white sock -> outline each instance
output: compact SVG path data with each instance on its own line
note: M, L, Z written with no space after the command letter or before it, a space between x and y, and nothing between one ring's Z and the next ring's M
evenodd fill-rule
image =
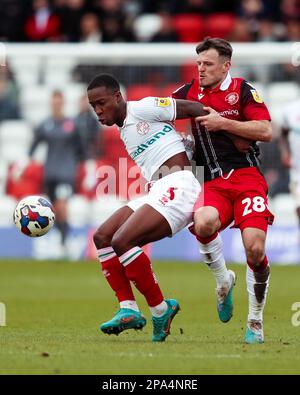
M221 287L225 283L230 281L229 273L228 272L223 254L223 245L222 240L219 234L216 238L210 242L206 244L199 242L199 250L203 257L204 262L208 265L210 270L216 279L217 287Z
M153 307L149 307L151 312L152 316L157 317L161 317L167 311L168 307L167 303L164 301L163 301L158 305Z
M248 320L254 320L263 321L263 312L266 301L266 299L269 283L269 266L266 267L265 273L256 273L255 275L251 268L247 264L246 279L247 286L249 305L249 309Z
M121 301L120 304L120 308L125 308L133 310L138 312L140 311L136 302L137 301L131 300L124 300L126 301Z

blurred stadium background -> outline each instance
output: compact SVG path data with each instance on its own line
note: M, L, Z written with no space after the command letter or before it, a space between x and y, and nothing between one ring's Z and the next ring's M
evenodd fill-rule
M233 44L234 52L232 75L244 77L255 85L269 108L273 119L274 139L270 144L261 144L263 170L270 187L270 206L277 218L268 235L268 254L270 261L283 264L300 262L298 223L293 200L288 190L289 174L281 163L278 146L283 107L289 102L299 97L300 67L300 2L296 0L247 0L226 2L217 0L157 0L35 0L31 1L1 0L0 15L1 66L0 81L0 257L22 257L38 259L61 258L58 234L55 229L41 239L33 240L18 233L12 222L12 213L18 199L28 194L43 194L43 168L46 152L41 146L35 153L34 160L28 163L28 154L35 130L50 114L50 98L53 91L59 89L65 94L65 114L75 119L80 115L80 102L85 92L86 85L97 72L110 72L121 80L127 100L139 99L145 96L168 96L183 83L188 82L196 75L195 56L195 44L207 36L226 38ZM118 157L127 157L115 129L99 127L89 163L79 163L75 195L68 201L68 218L72 228L68 241L68 258L74 260L96 257L91 240L93 230L126 200L121 186L115 195L96 196L97 183L96 170L101 164L113 166L119 172ZM172 239L164 240L152 246L152 256L157 259L199 260L197 246L188 232L183 232ZM239 233L228 229L223 235L226 259L232 262L245 261ZM179 131L188 128L188 122L181 121L178 125Z

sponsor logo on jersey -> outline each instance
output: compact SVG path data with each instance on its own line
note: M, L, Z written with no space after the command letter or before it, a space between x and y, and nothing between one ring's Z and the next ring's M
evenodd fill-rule
M236 109L228 109L230 110L225 110L221 112L219 112L219 115L224 116L231 116L229 115L239 116L239 111Z
M234 92L229 93L225 98L225 101L231 105L233 105L237 103L239 99L239 97L238 93Z
M166 135L169 132L175 129L168 125L165 125L162 131L158 132L152 136L149 140L144 143L140 144L134 152L130 154L130 155L133 160L135 160L137 156L138 156L143 152L150 146L162 137Z
M263 101L259 94L258 93L255 89L252 89L250 90L254 100L258 103L263 103Z
M155 105L158 107L169 107L171 104L171 102L170 98L155 98Z
M148 133L150 129L150 125L146 122L145 121L142 121L138 122L136 126L137 130L137 131L140 135L144 135Z

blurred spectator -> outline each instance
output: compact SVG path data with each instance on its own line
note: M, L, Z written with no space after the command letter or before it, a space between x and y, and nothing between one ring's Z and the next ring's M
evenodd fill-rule
M29 0L21 0L23 1L15 0L1 0L0 11L0 41L12 41L10 42L24 41L23 23L25 18L25 11L29 4Z
M269 19L262 19L260 22L260 27L258 32L257 41L262 42L270 42L275 41L274 29L274 25L272 21Z
M206 0L184 0L186 1L178 0L172 0L171 3L170 8L172 13L175 14L185 14L190 13L203 14L206 12L208 5L209 2Z
M232 0L228 1L220 0L209 0L206 5L209 13L234 13L239 2L239 0Z
M33 0L33 13L26 19L25 24L25 32L26 36L29 41L59 41L61 36L60 27L60 21L58 16L54 14L49 4L48 0Z
M288 193L289 178L289 174L287 170L282 166L281 160L274 160L274 158L280 158L279 139L275 137L271 142L266 144L264 143L260 144L261 156L261 163L262 161L261 169L263 173L268 184L269 190L269 196L272 198L279 194L284 193Z
M124 0L94 0L92 4L93 4L94 8L94 12L99 16L103 34L103 42L132 42L137 40L133 32L132 25L132 21L129 15L125 14Z
M80 35L80 21L84 13L88 11L85 0L56 0L54 3L54 10L59 17L61 21L61 29L64 41L73 42L78 42Z
M99 26L99 21L96 15L92 13L88 13L84 15L83 15L80 21L80 41L83 42L101 42L102 40L102 33Z
M157 42L155 43L164 42L178 42L178 36L174 28L171 15L170 14L166 12L162 12L161 14L160 12L161 25L159 31L155 34L153 36L150 41L151 42Z
M242 0L238 8L238 13L240 17L245 23L245 28L247 24L247 30L250 34L250 41L255 39L257 34L259 30L260 25L259 20L263 17L264 11L264 5L262 0Z
M18 103L17 95L17 91L16 87L13 82L10 78L10 70L6 67L0 66L0 122L5 120L16 119L20 119L20 109Z
M233 29L229 36L229 41L234 42L247 42L251 41L252 37L247 21L241 18L237 18L235 22Z
M85 159L84 145L78 130L74 121L64 115L64 99L63 94L59 91L54 91L51 100L51 107L52 115L40 125L36 131L29 153L30 157L41 142L46 142L48 149L44 172L45 191L54 205L56 217L56 226L61 234L62 245L64 248L69 230L69 226L67 220L67 207L68 199L73 195L77 166L80 160Z
M103 27L103 42L133 42L137 40L131 28L127 27L123 18L111 17L107 17L102 21Z
M300 15L300 1L298 0L281 0L280 5L280 12L282 21L285 22L292 19L296 20L297 20L297 18L299 23Z
M285 25L286 33L285 37L285 41L289 41L292 42L296 41L300 41L300 19L299 21L295 19L289 19Z
M152 13L157 13L162 11L166 11L170 8L170 1L168 0L154 0L156 1L150 0L143 0L140 5L142 14L145 13L145 14Z

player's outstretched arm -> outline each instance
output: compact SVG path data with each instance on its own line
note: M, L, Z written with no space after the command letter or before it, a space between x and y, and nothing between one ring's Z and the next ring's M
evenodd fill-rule
M210 107L204 107L204 110L208 110L208 115L196 117L196 121L200 122L201 126L205 127L208 132L217 132L221 130L243 138L248 139L254 141L262 141L267 142L271 141L272 137L272 129L271 124L269 120L259 120L239 121L226 118L222 116L216 111Z
M176 119L192 118L203 115L207 114L207 112L203 110L203 105L200 103L192 101L186 100L176 99Z

